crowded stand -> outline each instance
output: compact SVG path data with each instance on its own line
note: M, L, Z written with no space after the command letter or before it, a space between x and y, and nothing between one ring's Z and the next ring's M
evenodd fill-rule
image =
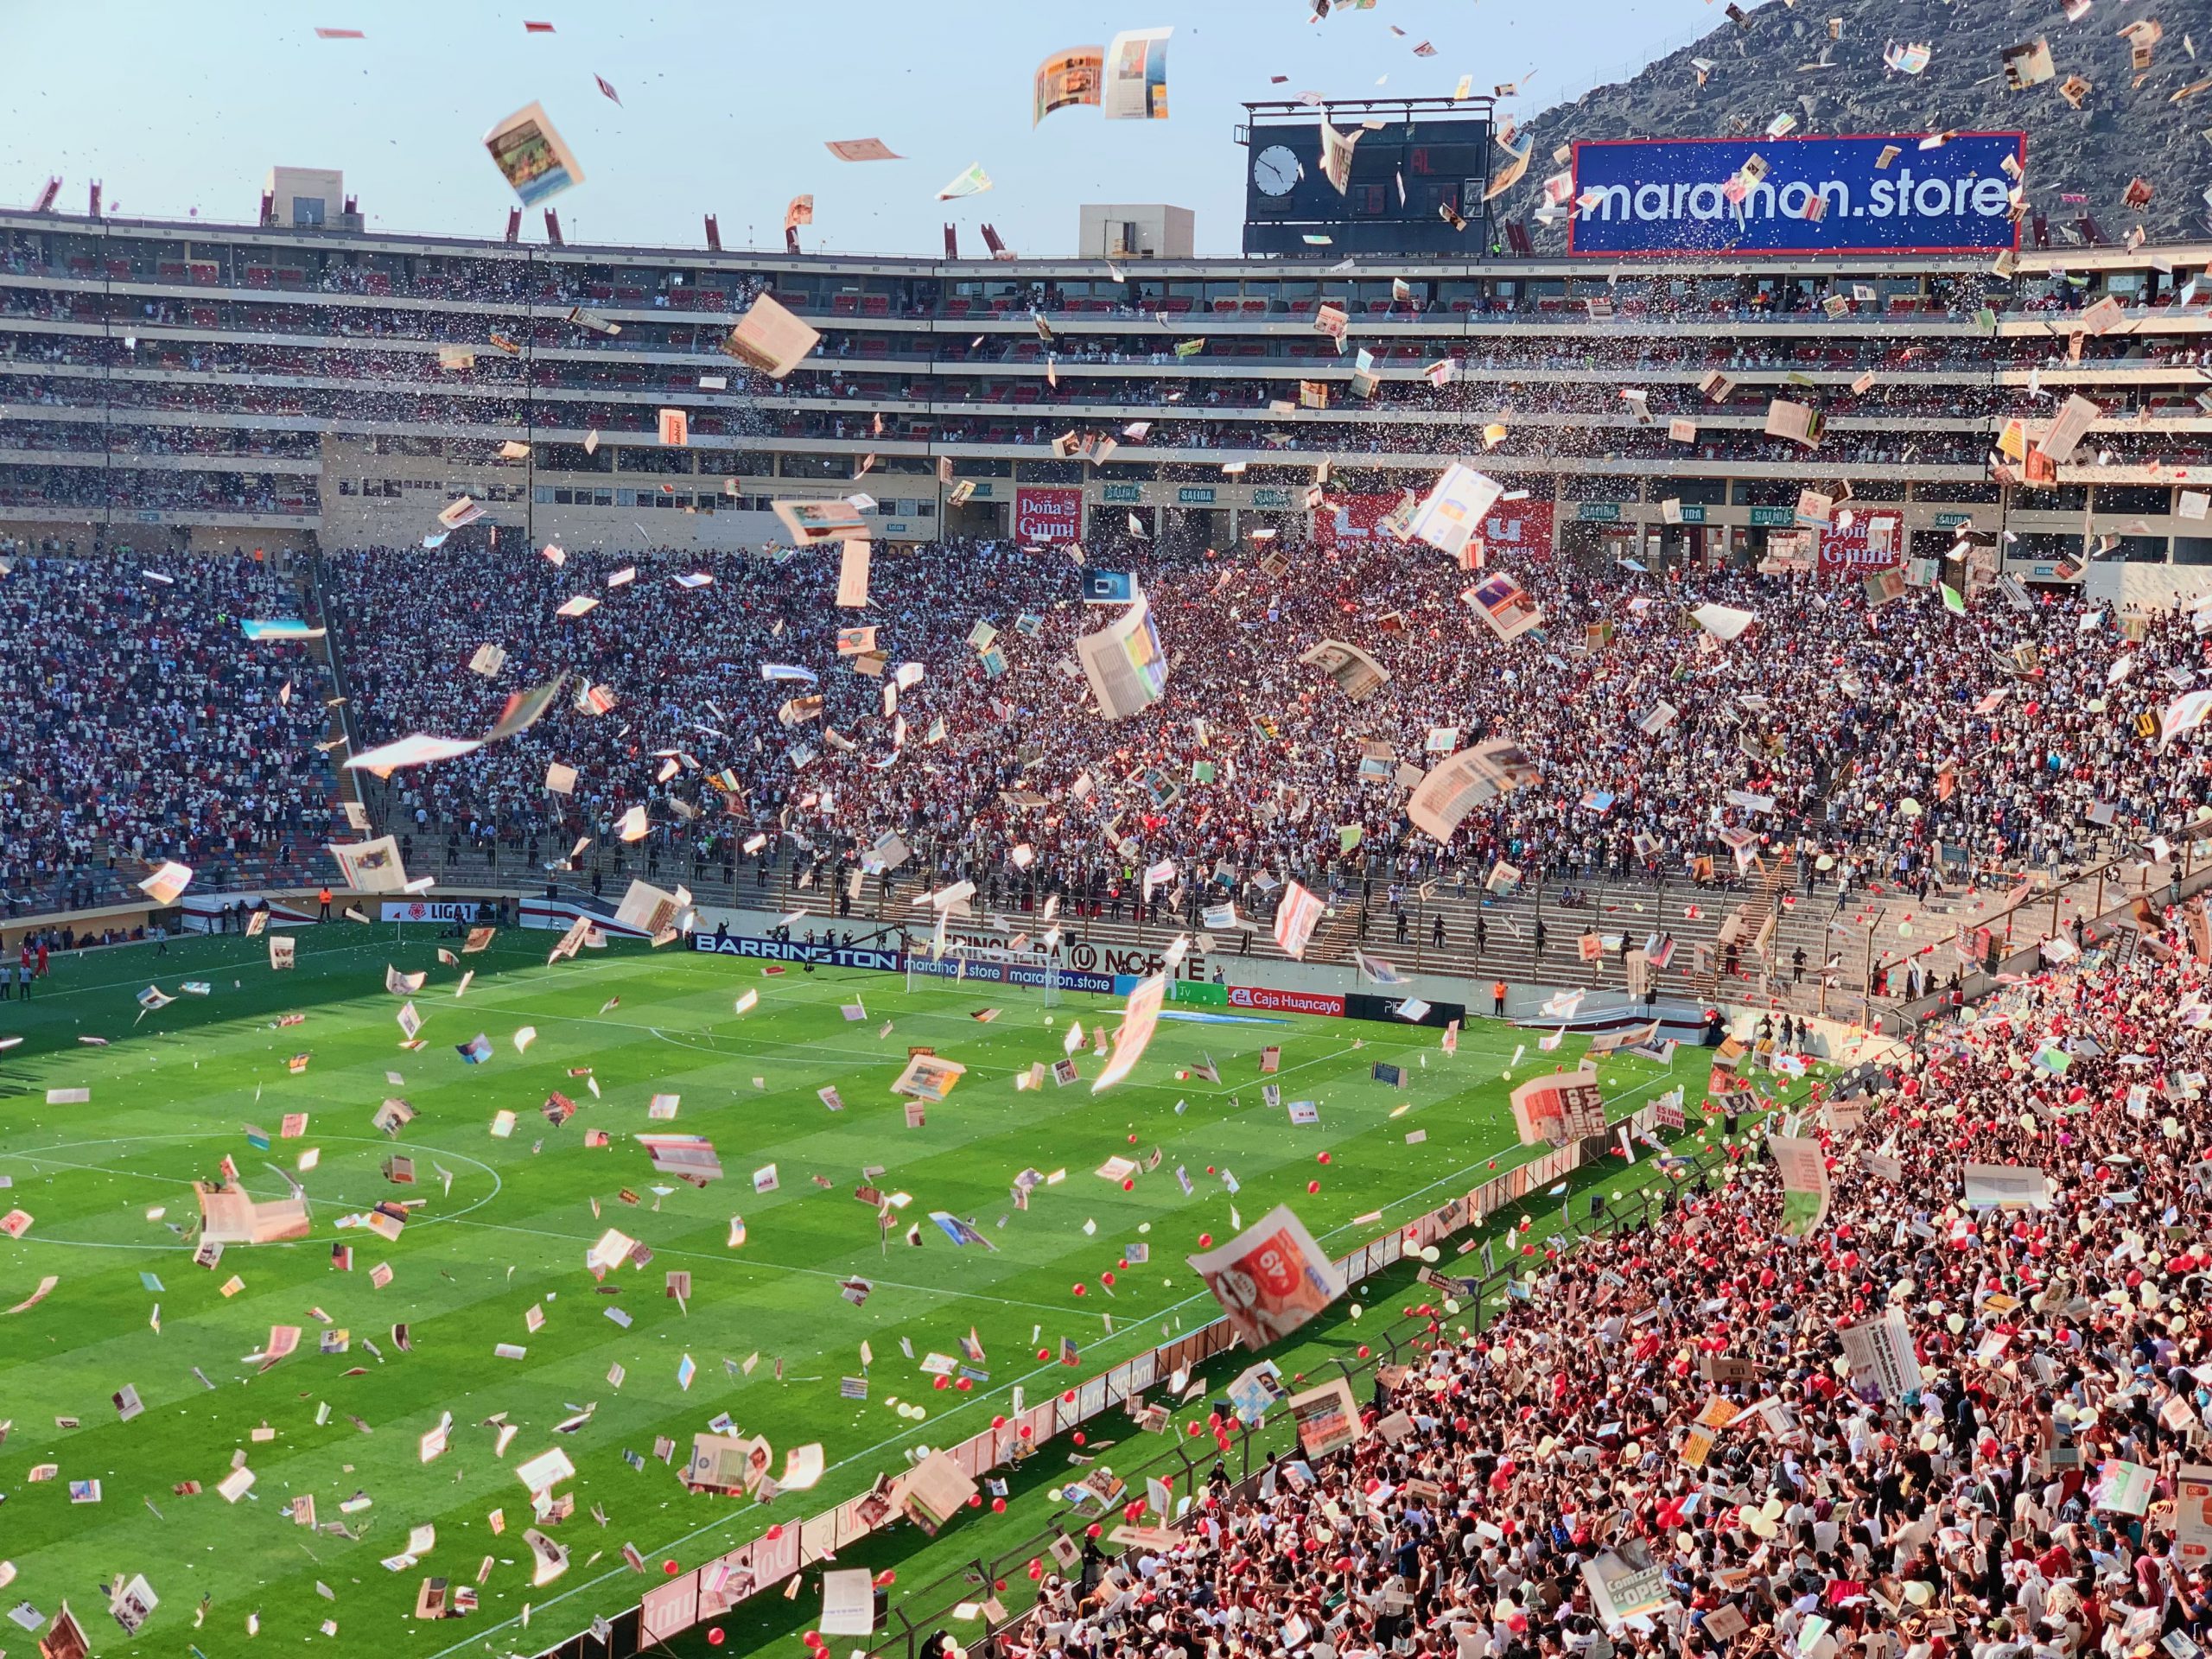
M0 1300L46 1346L0 1493L25 1537L0 1574L43 1659L92 1659L64 1588L122 1625L336 1642L588 1659L804 1634L804 1659L2212 1659L2212 242L2177 240L2173 167L2126 186L2129 226L2013 131L1845 127L1829 88L1943 107L1967 23L1921 44L1746 0L1667 94L1698 111L1739 75L1821 72L1717 137L1531 136L1512 85L1358 100L1295 91L1245 105L1242 239L1169 203L1082 203L1075 256L1020 257L981 211L1034 249L1034 183L997 137L927 205L930 257L839 251L937 172L936 141L887 99L879 136L769 143L783 241L727 250L711 200L701 248L569 245L666 206L691 156L639 174L655 81L603 30L582 68L486 134L502 213L400 232L328 166L270 165L250 225L59 210L60 177L0 231L0 1049L23 1110L1 1144L0 1261L86 1246ZM2193 36L2097 17L2100 46L1986 41L1980 76L2111 125L2123 54L2167 124L2201 92ZM1030 131L1072 105L1117 122L1166 117L1166 26L1055 53L1035 73ZM296 28L378 86L396 19ZM582 29L509 17L507 50L575 59ZM1349 32L1376 0L1313 0L1297 27ZM1151 170L1100 144L1100 177L1150 190ZM1393 56L1446 49L1388 23Z
M210 887L244 881L308 880L336 821L334 774L325 753L328 674L301 644L245 645L240 619L302 615L299 587L264 561L204 555L155 563L127 554L0 552L0 692L16 715L0 726L0 904L10 917L88 908L131 893L150 865L173 859L195 868Z
M1275 1459L1255 1484L1217 1475L1174 1538L1046 1576L1037 1605L996 1637L997 1651L1036 1659L1137 1651L1160 1655L1407 1652L1458 1659L1676 1653L2134 1659L2197 1653L2212 1619L2202 1449L2212 1420L2204 1338L2205 1243L2206 968L2170 912L2136 952L2024 981L1883 1066L1870 1093L1815 1097L1793 1122L1796 1176L1786 1184L1756 1132L1712 1117L1702 1137L1728 1146L1725 1183L1675 1191L1656 1222L1566 1249L1540 1230L1497 1249L1528 1281L1484 1323L1453 1301L1407 1364L1376 1370L1349 1452Z
M1285 549L1291 568L1269 573L1257 554L1093 545L1090 564L1136 575L1172 667L1164 701L1131 721L1098 721L1070 655L1099 615L1079 602L1082 572L1061 553L956 541L882 558L866 616L879 650L924 670L887 717L883 684L838 657L834 556L671 561L501 547L461 563L416 550L375 549L329 560L328 587L365 748L416 733L468 737L492 727L509 694L566 675L567 691L526 734L391 780L387 815L418 836L454 834L556 859L576 836L605 837L632 805L648 809L648 844L713 860L764 830L842 864L892 830L938 849L943 867L1023 891L1092 892L1162 856L1239 889L1386 861L1411 880L1482 878L1499 859L1559 876L1733 874L1737 837L1832 857L1831 869L1916 888L2077 866L2101 846L2176 832L2212 794L2212 775L2192 747L2145 741L2131 721L2196 677L2199 637L2181 616L2119 625L2091 604L1982 593L1962 618L1927 598L1871 608L1859 588L1756 575L1605 573L1542 558L1511 572L1544 608L1544 637L1500 644L1459 600L1467 578L1429 549ZM1433 763L1440 728L1463 743L1510 736L1542 768L1544 788L1506 794L1471 814L1446 847L1411 830L1396 766ZM1299 655L1330 638L1358 645L1391 677L1356 705ZM1757 630L1716 652L1684 612L1713 602L1755 613ZM967 640L979 622L995 627L1001 675ZM506 653L492 678L464 671L485 643ZM546 789L552 764L576 768L573 794ZM804 684L762 683L768 664L804 671ZM594 715L574 700L602 685L615 701ZM795 691L822 696L819 716L787 707ZM575 594L601 600L581 617L556 614ZM1677 715L1650 735L1638 725L1663 706Z

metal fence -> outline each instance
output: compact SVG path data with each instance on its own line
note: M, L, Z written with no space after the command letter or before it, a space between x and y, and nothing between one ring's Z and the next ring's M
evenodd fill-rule
M1018 1543L967 1562L917 1586L886 1610L887 1626L865 1649L870 1659L918 1659L922 1647L940 1630L952 1629L964 1650L979 1659L997 1659L1001 1643L1033 1608L1041 1580L1030 1577L1032 1564L1064 1560L1093 1523L1110 1528L1115 1511L1102 1516L1088 1506L1063 1506L1043 1527ZM1148 1478L1160 1479L1178 1503L1222 1475L1239 1495L1257 1483L1269 1457L1294 1450L1298 1440L1288 1413L1273 1413L1256 1428L1239 1428L1226 1454L1210 1439L1187 1442L1210 1448L1215 1455L1194 1459L1184 1441L1172 1440L1142 1464L1115 1470L1135 1496L1147 1491ZM1383 1366L1411 1363L1430 1335L1430 1316L1402 1316L1366 1339L1364 1358L1354 1351L1326 1357L1319 1374L1307 1373L1306 1386L1324 1385L1339 1377L1355 1386ZM1592 1236L1645 1225L1655 1219L1678 1189L1643 1185L1565 1223L1568 1248ZM1507 1265L1477 1278L1477 1287L1449 1321L1479 1334L1509 1299L1508 1285L1518 1270ZM1726 1149L1716 1146L1695 1158L1691 1180L1704 1180L1726 1158ZM976 1609L971 1619L955 1620L954 1612L965 1605ZM987 1598L998 1606L995 1613L983 1609Z

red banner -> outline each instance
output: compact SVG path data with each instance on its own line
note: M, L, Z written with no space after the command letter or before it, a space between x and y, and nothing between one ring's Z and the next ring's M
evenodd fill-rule
M1079 488L1023 487L1017 490L1014 506L1014 534L1024 542L1075 543L1081 539L1082 494Z
M1344 548L1362 548L1373 544L1380 534L1377 528L1382 520L1395 512L1403 498L1402 493L1356 493L1338 497L1327 507L1315 512L1313 532L1315 548L1324 551Z
M1228 992L1228 1001L1233 1007L1329 1016L1342 1017L1344 1012L1344 998L1339 995L1315 994L1231 985Z
M1489 558L1548 556L1553 549L1554 503L1548 501L1530 499L1496 504L1482 523L1481 533Z
M1818 574L1824 578L1851 580L1903 563L1904 534L1901 514L1892 511L1856 514L1848 529L1833 524L1820 530L1817 556Z
M1356 493L1336 498L1329 508L1316 512L1313 524L1314 547L1324 551L1373 545L1384 533L1378 528L1382 521L1397 510L1403 498L1402 494ZM1549 555L1553 545L1554 502L1530 500L1496 504L1483 521L1479 532L1490 555L1509 558Z

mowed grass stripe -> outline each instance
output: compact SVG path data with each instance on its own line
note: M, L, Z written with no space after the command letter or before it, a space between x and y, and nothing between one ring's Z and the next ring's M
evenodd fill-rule
M579 1564L562 1583L532 1593L523 1567L497 1567L467 1646L530 1599L572 1624L633 1599L639 1586L583 1560L629 1538L655 1555L696 1531L687 1560L855 1489L906 1444L972 1433L1021 1381L1033 1397L1213 1313L1180 1259L1198 1236L1288 1200L1340 1249L1377 1229L1350 1218L1385 1205L1395 1219L1435 1201L1511 1141L1499 1071L1515 1036L1477 1027L1447 1062L1428 1033L1304 1019L1246 1027L1164 1023L1135 1078L1102 1097L1079 1087L1016 1094L1012 1075L1058 1053L1067 1020L1116 1022L1116 1001L1070 996L1048 1031L1034 994L854 974L763 976L721 960L621 949L546 969L541 937L499 939L459 1003L429 939L350 937L305 930L298 972L270 976L260 940L189 941L161 962L164 989L189 976L216 986L132 1025L138 979L81 970L0 1024L27 1033L0 1104L0 1167L37 1220L30 1240L0 1243L0 1286L63 1275L48 1303L0 1325L0 1353L17 1427L0 1456L21 1588L46 1604L116 1569L148 1572L164 1605L133 1650L182 1632L200 1592L217 1598L204 1646L258 1607L265 1634L303 1635L335 1616L340 1648L365 1648L404 1615L423 1573L471 1580L482 1554L514 1560L527 1500L512 1470L573 1406L598 1403L592 1424L569 1441L580 1509L606 1503L607 1532L582 1515L559 1531ZM186 1179L230 1151L257 1192L282 1190L238 1126L276 1128L285 1109L312 1113L304 1141L274 1143L270 1162L323 1145L312 1242L230 1253L207 1274L142 1213L150 1201L189 1209ZM650 1453L657 1433L678 1446L720 1409L782 1448L818 1438L838 1471L813 1497L762 1510L688 1497ZM404 1094L423 1114L401 1139L430 1205L396 1244L327 1224L384 1192L369 1116L386 1092ZM709 1135L729 1176L703 1193L656 1176L623 1136L652 1127ZM970 1065L960 1089L912 1131L887 1090L913 1040ZM897 1345L950 1352L972 1323L989 1349L990 1385L967 1395L931 1390ZM866 1164L912 1195L927 1245L880 1248L872 1210L850 1196ZM316 1304L354 1336L346 1357L302 1353L262 1376L238 1363L282 1323L317 1337ZM603 1298L582 1270L584 1243L609 1224L646 1241L657 1260ZM359 1544L292 1527L278 1510L292 1491L313 1491L324 1519L357 1487L376 1499ZM50 1155L115 1170L40 1168L9 1156L76 1139L185 1135L116 1158ZM401 1053L385 962L426 969L424 1051ZM1320 1127L1297 1130L1259 1104L1258 1048L1284 1046L1283 1096L1322 1101ZM168 1496L177 1479L217 1480L241 1444L260 1477L258 1504ZM24 1484L29 1462L108 1482L103 1505L70 1507L60 1484ZM1157 1144L1165 1161L1128 1194L1089 1173L1109 1154L1141 1157ZM931 1207L974 1217L1000 1250L957 1249L925 1219ZM422 1569L392 1576L375 1564L425 1521L440 1536ZM1154 1259L1103 1296L1098 1279L1148 1221ZM1007 1185L1027 1165L1071 1173L1017 1213ZM414 1442L447 1409L456 1418L453 1452L423 1466ZM476 1421L502 1408L525 1427L503 1464ZM865 1339L875 1354L868 1402L836 1398ZM1036 1363L1032 1339L1082 1344L1080 1372ZM118 1424L105 1395L129 1381L148 1399L146 1416ZM1171 1076L1205 1051L1231 1079L1218 1089ZM41 1241L48 1234L128 1242L144 1229L148 1249L90 1250ZM483 1029L497 1051L486 1067L464 1067L450 1046ZM694 1272L689 1317L660 1294L664 1267ZM92 1108L46 1108L48 1084L90 1084ZM537 1115L553 1088L583 1109L558 1131ZM656 1090L683 1096L674 1123L648 1126L645 1102ZM841 1300L834 1281L854 1273L878 1285L864 1308ZM1377 1058L1413 1066L1402 1091L1367 1079ZM924 1403L926 1422L904 1423L884 1407L890 1395ZM773 1160L784 1190L754 1196L751 1169ZM329 1270L332 1240L357 1246L352 1275ZM1205 1166L1235 1168L1244 1190L1232 1200ZM751 1377L726 1377L721 1361L764 1355ZM499 1108L518 1113L512 1141L486 1132ZM751 1228L744 1250L724 1246L732 1212ZM582 1150L585 1127L614 1132L613 1149ZM390 1325L413 1325L415 1353L393 1351ZM674 1375L686 1351L701 1369L688 1395ZM495 1341L526 1344L523 1363L493 1360ZM116 1037L108 1050L77 1048L78 1029ZM813 1091L831 1082L848 1106L831 1115ZM379 1259L398 1274L382 1293L365 1276ZM433 1160L457 1173L450 1201L438 1191ZM760 1007L734 1016L731 999L757 986ZM519 1058L509 1039L524 1023L540 1034ZM164 1278L160 1299L138 1287L142 1265ZM635 1318L626 1332L602 1317L610 1300ZM1185 1200L1171 1174L1180 1161L1199 1189ZM494 1541L484 1517L497 1506L512 1529ZM232 1270L248 1283L231 1302L216 1293ZM869 1017L848 1024L836 1005L858 997ZM265 1417L278 1438L257 1447L245 1437ZM274 1014L297 1007L305 1024L272 1031ZM566 1070L592 1065L604 1100ZM159 1299L165 1333L143 1325Z

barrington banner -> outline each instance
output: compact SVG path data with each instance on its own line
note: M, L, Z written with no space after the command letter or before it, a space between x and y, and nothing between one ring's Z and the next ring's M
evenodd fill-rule
M949 956L940 960L891 948L831 946L747 936L698 933L690 936L694 952L762 961L898 973L910 966L924 975L976 983L1042 987L1046 975L1037 963ZM1058 979L1064 990L1106 995L1115 990L1114 975L1063 969Z
M747 936L695 933L690 937L695 952L783 963L898 972L905 967L902 954L895 950L836 947Z
M1925 150L1920 135L1833 137L1588 141L1574 144L1573 215L1569 221L1569 251L1579 257L1726 251L1977 253L2018 247L2018 228L2011 217L2006 158L2024 168L2026 137L2015 133L1959 133Z

